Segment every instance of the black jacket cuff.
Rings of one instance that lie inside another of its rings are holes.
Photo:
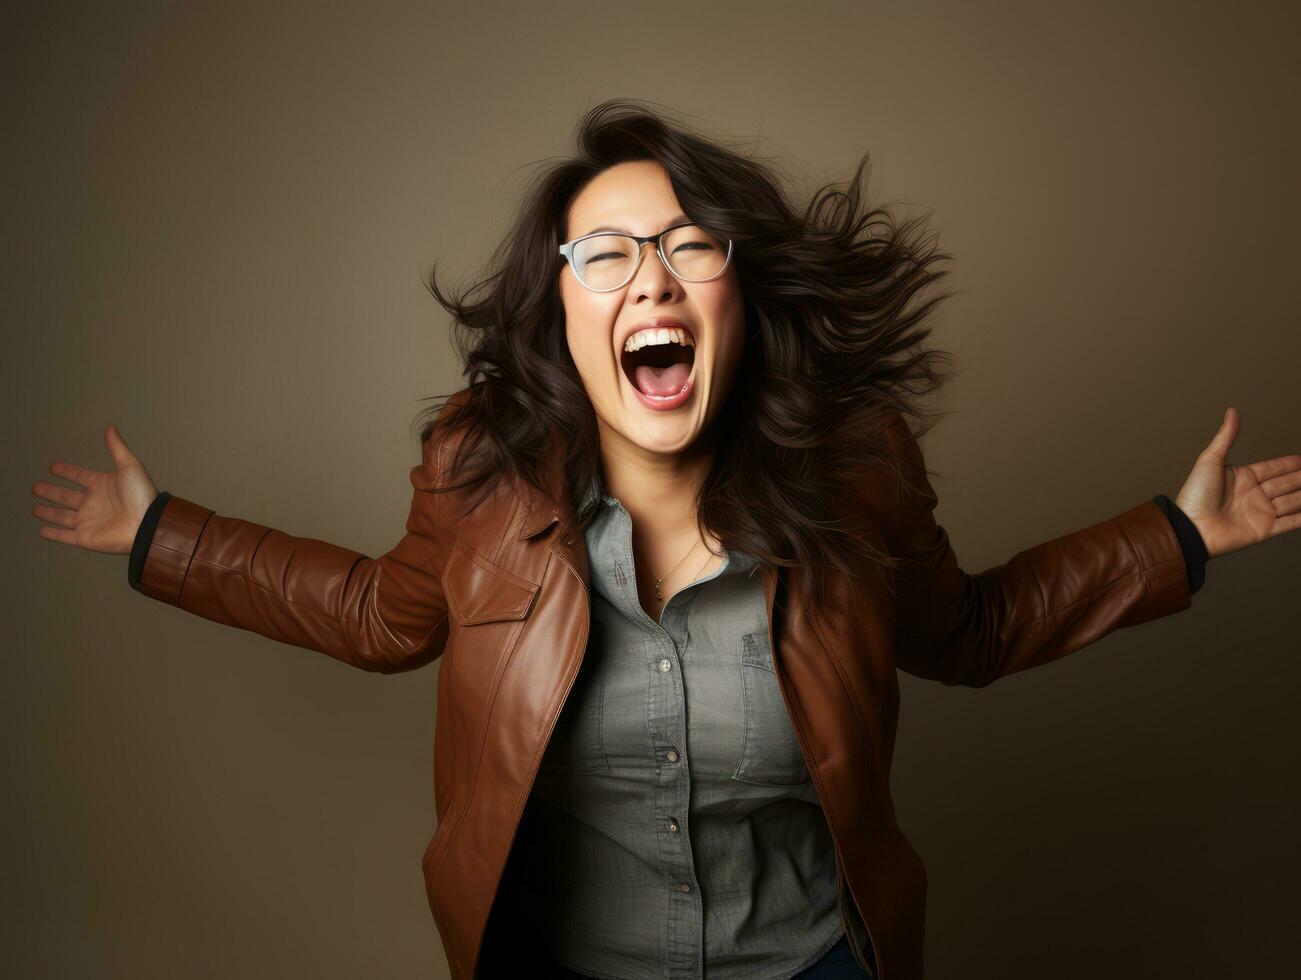
[[[142,573],[154,534],[166,504],[173,497],[169,492],[161,491],[155,498],[147,510],[137,532],[130,555],[128,567],[128,580],[131,587],[137,591],[142,591],[140,586]]]
[[[1208,558],[1208,553],[1203,540],[1197,528],[1182,510],[1166,495],[1160,494],[1152,498],[1170,521],[1182,549],[1191,593],[1195,593],[1204,584],[1205,564]]]

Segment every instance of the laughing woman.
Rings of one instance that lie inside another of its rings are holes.
[[[912,307],[909,301],[941,276],[915,225],[861,204],[862,163],[846,191],[825,188],[797,208],[765,166],[635,103],[601,104],[581,121],[575,155],[540,172],[486,278],[458,299],[430,289],[454,318],[467,384],[427,416],[405,536],[380,558],[227,516],[158,489],[114,426],[106,428],[110,473],[56,461],[50,471],[77,487],[35,483],[44,538],[128,558],[131,587],[202,617],[324,653],[366,671],[403,672],[441,658],[435,741],[436,828],[421,859],[428,897],[453,977],[538,976],[772,978],[921,978],[927,872],[895,820],[888,780],[899,705],[897,672],[975,688],[1078,651],[1114,631],[1189,608],[1207,560],[1301,527],[1301,455],[1231,467],[1225,460],[1239,428],[1232,407],[1174,500],[1160,494],[973,575],[961,569],[942,526],[918,441],[919,398],[944,384],[943,353],[921,348],[936,297]]]

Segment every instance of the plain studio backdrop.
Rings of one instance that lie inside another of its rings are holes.
[[[748,140],[803,187],[846,177],[864,149],[872,151],[871,196],[905,214],[926,211],[952,261],[933,341],[958,355],[961,371],[940,402],[953,413],[924,442],[946,526],[969,573],[1179,486],[1231,403],[1243,422],[1230,462],[1244,463],[1300,450],[1298,375],[1298,9],[1287,3],[924,4],[833,3],[369,4],[211,3],[31,4],[5,30],[5,541],[5,877],[0,972],[9,977],[416,978],[447,975],[418,863],[434,824],[431,774],[437,665],[399,676],[368,675],[324,656],[195,618],[130,591],[125,561],[40,539],[30,489],[55,458],[110,469],[103,428],[115,422],[161,488],[230,515],[379,556],[401,537],[419,445],[411,423],[425,397],[462,387],[445,316],[421,284],[434,260],[446,285],[476,270],[504,231],[532,163],[562,153],[583,111],[611,96],[654,100],[715,137]],[[1277,977],[1293,967],[1300,812],[1296,761],[1301,535],[1212,560],[1190,611],[1114,634],[1064,660],[975,691],[905,678],[893,784],[901,825],[929,867],[928,977]]]

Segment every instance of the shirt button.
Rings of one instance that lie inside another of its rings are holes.
[[[679,826],[675,819],[670,818],[669,822],[671,831],[675,832],[679,831]]]
[[[680,885],[680,890],[683,892],[690,892],[691,888],[690,884],[685,882]]]
[[[666,758],[671,762],[676,762],[679,757],[677,751],[673,749],[669,749],[666,754]]]
[[[667,672],[671,670],[672,664],[668,658],[664,658],[659,663],[659,668],[661,672]]]

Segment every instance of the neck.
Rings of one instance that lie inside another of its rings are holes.
[[[601,463],[607,492],[619,500],[632,517],[636,537],[648,536],[662,543],[680,542],[679,553],[686,551],[692,541],[698,540],[695,499],[697,490],[708,474],[715,458],[714,448],[703,436],[682,452],[671,454],[650,453],[620,440],[614,445],[609,445],[613,440],[602,440]],[[698,549],[697,562],[704,559],[703,549]]]

